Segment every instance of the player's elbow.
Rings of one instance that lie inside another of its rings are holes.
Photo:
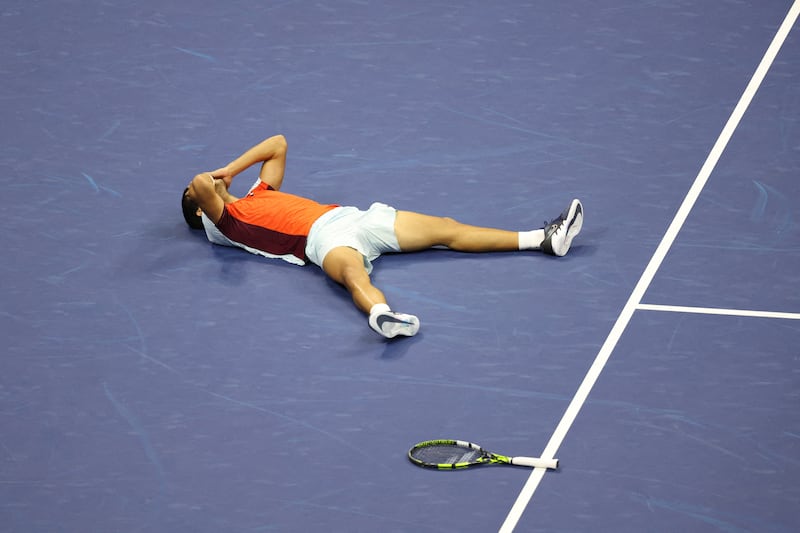
[[[286,138],[281,134],[275,135],[275,142],[277,151],[285,155],[286,151],[289,147],[289,143],[286,142]]]
[[[273,146],[273,150],[276,155],[285,155],[288,148],[288,144],[286,139],[284,135],[279,134],[269,138]]]

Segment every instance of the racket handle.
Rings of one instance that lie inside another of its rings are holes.
[[[540,468],[557,469],[559,465],[559,461],[556,459],[549,459],[529,457],[513,457],[511,460],[511,464],[515,465],[532,467],[535,468]]]

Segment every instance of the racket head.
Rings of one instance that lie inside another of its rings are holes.
[[[422,467],[448,470],[455,469],[461,469],[492,462],[491,454],[478,445],[467,441],[442,439],[419,442],[409,450],[408,456],[412,463]]]

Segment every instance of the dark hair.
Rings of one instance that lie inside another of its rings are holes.
[[[184,218],[187,224],[193,229],[204,229],[201,216],[196,215],[199,205],[187,195],[189,188],[188,186],[183,192],[182,199],[182,209]]]

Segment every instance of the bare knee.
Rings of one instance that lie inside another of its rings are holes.
[[[363,256],[353,249],[342,247],[330,251],[323,262],[323,269],[329,277],[344,287],[351,295],[356,306],[367,314],[376,303],[387,303],[381,291],[373,286],[363,262]]]
[[[395,231],[401,250],[406,251],[416,251],[426,249],[436,245],[450,246],[463,231],[464,225],[452,218],[426,215],[405,211],[398,211],[395,227]]]
[[[459,237],[464,226],[461,223],[454,219],[449,217],[440,217],[440,223],[438,226],[438,244],[450,247]]]
[[[369,277],[363,265],[346,264],[342,266],[339,272],[339,283],[350,289],[365,283],[370,283]]]
[[[323,262],[323,270],[335,281],[349,288],[358,283],[363,281],[365,277],[368,279],[368,275],[363,265],[363,258],[358,252],[352,249],[343,247],[341,248],[336,248],[328,253]]]

